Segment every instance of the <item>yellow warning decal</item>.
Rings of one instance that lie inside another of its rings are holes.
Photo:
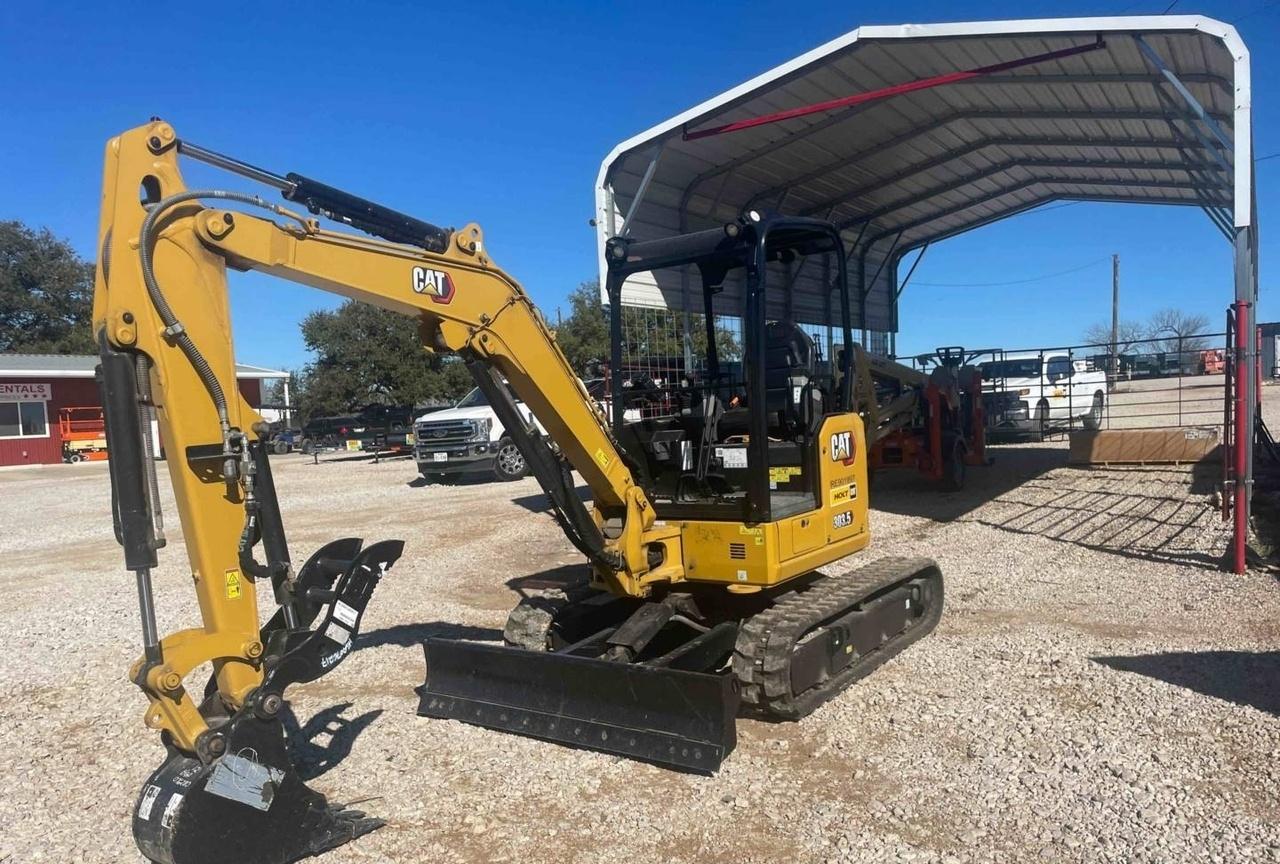
[[[602,468],[607,469],[611,462],[610,457],[601,449],[596,449],[594,456],[595,458]]]
[[[233,568],[225,571],[224,576],[225,592],[225,596],[227,600],[238,599],[242,596],[242,579],[240,570]]]
[[[798,466],[785,466],[783,467],[774,467],[769,469],[769,478],[772,483],[782,483],[789,482],[791,478],[801,474],[803,470]]]
[[[741,535],[754,536],[758,537],[763,536],[763,528],[759,527],[750,527],[743,525],[745,526],[739,526],[739,532]]]

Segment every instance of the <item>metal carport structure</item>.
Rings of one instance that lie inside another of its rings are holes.
[[[718,225],[754,209],[823,217],[838,224],[847,246],[856,328],[896,333],[900,261],[911,250],[1059,200],[1081,200],[1199,206],[1233,246],[1237,330],[1250,334],[1257,294],[1257,233],[1252,158],[1249,54],[1233,26],[1200,16],[1146,16],[861,27],[619,143],[601,165],[595,190],[602,285],[605,241],[618,232],[643,240]],[[622,304],[689,310],[687,284],[649,282],[624,285]],[[1257,394],[1246,339],[1236,366],[1242,406],[1236,429],[1252,430]],[[1239,511],[1246,513],[1252,474],[1251,433],[1240,438]],[[826,309],[787,309],[798,322],[826,323]],[[736,314],[740,298],[730,286],[717,300],[719,313]],[[822,272],[794,273],[794,280],[823,280]]]

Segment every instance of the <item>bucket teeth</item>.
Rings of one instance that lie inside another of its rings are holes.
[[[150,861],[165,864],[290,864],[349,842],[384,825],[382,821],[360,812],[329,804],[324,796],[306,786],[290,763],[280,722],[260,719],[244,708],[226,725],[226,755],[208,764],[174,749],[145,783],[134,812],[133,829],[138,848]]]
[[[359,811],[329,804],[325,796],[307,787],[290,761],[280,717],[285,690],[292,684],[312,681],[336,667],[349,654],[357,636],[364,611],[380,579],[402,554],[402,541],[384,541],[361,549],[361,540],[348,539],[328,544],[304,567],[299,580],[305,588],[326,591],[326,602],[302,604],[299,629],[286,632],[282,615],[272,619],[261,632],[283,652],[271,663],[259,689],[228,719],[212,685],[201,711],[220,737],[219,757],[206,762],[174,748],[144,786],[133,817],[134,838],[141,853],[158,864],[290,864],[344,844],[385,824]]]

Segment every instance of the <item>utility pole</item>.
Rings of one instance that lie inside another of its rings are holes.
[[[1119,255],[1114,253],[1112,257],[1113,271],[1111,341],[1110,351],[1111,359],[1111,378],[1114,383],[1118,378],[1118,340],[1119,318]]]

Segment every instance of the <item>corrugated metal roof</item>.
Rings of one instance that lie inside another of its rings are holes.
[[[33,377],[38,376],[80,378],[91,378],[99,361],[98,357],[89,355],[0,353],[0,377]],[[288,378],[288,372],[238,363],[236,367],[237,377],[248,379],[267,379]]]
[[[655,153],[660,154],[647,188],[629,223],[631,237],[645,239],[720,225],[753,208],[826,218],[839,225],[851,250],[850,281],[866,293],[865,310],[855,308],[855,326],[892,330],[897,260],[910,249],[1061,199],[1192,205],[1217,208],[1226,224],[1251,225],[1251,173],[1248,52],[1231,26],[1196,15],[865,27],[840,37],[621,143],[602,163],[596,191],[603,282],[603,243],[628,212]],[[1088,45],[1100,40],[1102,47],[954,83],[689,141],[683,134],[926,78]],[[681,307],[677,282],[632,280],[624,291],[624,303]],[[1233,142],[1223,147],[1134,38],[1142,38]],[[822,310],[826,289],[816,272],[796,280],[796,291],[811,298],[796,309]]]

